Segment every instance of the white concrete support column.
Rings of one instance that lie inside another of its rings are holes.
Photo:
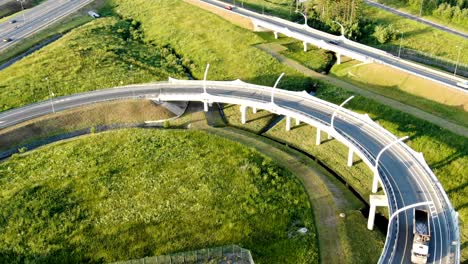
[[[210,106],[208,107],[210,107],[214,106],[213,105],[212,101],[211,103],[210,101],[208,105]]]
[[[295,122],[296,126],[300,125],[300,122],[302,122],[298,119],[294,120],[297,122]]]
[[[373,230],[375,217],[376,208],[375,204],[373,204],[371,203],[369,211],[368,222],[367,227],[369,230]]]
[[[209,108],[208,110],[208,102],[204,102],[203,105],[204,103],[204,112],[208,112]]]
[[[321,143],[321,131],[318,127],[317,129],[316,140],[316,145],[320,145]]]
[[[336,53],[337,61],[337,65],[340,65],[341,63],[341,54],[340,53]]]
[[[244,124],[246,123],[246,114],[247,106],[242,105],[240,106],[241,116],[241,123]]]
[[[274,35],[275,39],[278,39],[278,32],[274,32]]]
[[[291,129],[291,117],[287,116],[286,117],[286,131],[290,131]]]
[[[378,191],[379,175],[377,171],[375,171],[374,174],[372,186],[372,193],[376,193]]]
[[[348,156],[347,166],[350,167],[353,165],[353,150],[350,148],[349,147]]]
[[[304,52],[307,52],[308,49],[307,42],[303,42]]]
[[[376,209],[377,206],[381,206],[388,207],[388,203],[387,198],[385,195],[370,195],[370,208],[369,212],[368,223],[367,227],[369,230],[373,230],[375,217]]]
[[[331,140],[333,138],[329,132],[327,138],[329,140]]]
[[[258,108],[254,107],[252,109],[253,114],[256,114],[257,113],[257,109]]]

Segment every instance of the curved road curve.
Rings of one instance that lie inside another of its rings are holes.
[[[50,101],[44,101],[0,113],[0,129],[8,128],[16,124],[41,116],[52,113],[52,105],[56,112],[98,102],[131,98],[170,101],[200,101],[206,104],[215,102],[237,104],[250,107],[254,107],[294,118],[325,131],[351,149],[371,168],[374,166],[375,158],[380,150],[390,143],[396,140],[396,137],[374,122],[367,115],[361,115],[345,109],[339,109],[338,106],[311,96],[304,92],[295,92],[248,84],[238,80],[231,82],[206,81],[207,89],[204,93],[204,81],[182,81],[171,79],[167,82],[128,86],[94,91],[56,98]],[[430,244],[430,256],[429,263],[456,263],[459,259],[459,242],[458,217],[441,185],[427,165],[421,154],[414,151],[403,143],[398,143],[386,151],[381,157],[379,164],[380,181],[388,198],[390,214],[405,206],[419,202],[431,201],[435,204],[430,207],[432,238]],[[412,209],[399,214],[389,226],[389,231],[380,263],[410,263],[410,256],[413,234]],[[338,113],[334,122],[334,127],[330,127],[331,115],[338,109]],[[274,104],[270,101],[274,93]]]

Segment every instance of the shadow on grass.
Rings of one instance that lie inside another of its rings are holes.
[[[278,88],[287,90],[296,91],[301,91],[306,90],[308,93],[312,91],[314,86],[316,82],[311,78],[302,76],[298,73],[295,75],[286,75],[283,77],[278,85]],[[269,75],[260,75],[249,79],[243,80],[246,82],[261,85],[272,87],[278,78],[280,76],[271,74]]]
[[[264,116],[260,116],[252,119],[247,120],[247,123],[251,123],[256,121],[258,120],[271,118],[276,115],[271,113],[269,114]]]

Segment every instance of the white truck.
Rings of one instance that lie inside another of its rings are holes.
[[[411,253],[411,262],[417,264],[426,264],[429,256],[430,227],[430,222],[429,215],[428,211],[419,209],[414,209],[413,230],[414,237],[413,242]]]

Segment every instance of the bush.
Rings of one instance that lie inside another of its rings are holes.
[[[390,41],[391,40],[395,40],[396,38],[396,32],[391,23],[390,25],[386,26],[382,25],[378,25],[375,27],[373,35],[374,37],[380,44],[384,44]]]

